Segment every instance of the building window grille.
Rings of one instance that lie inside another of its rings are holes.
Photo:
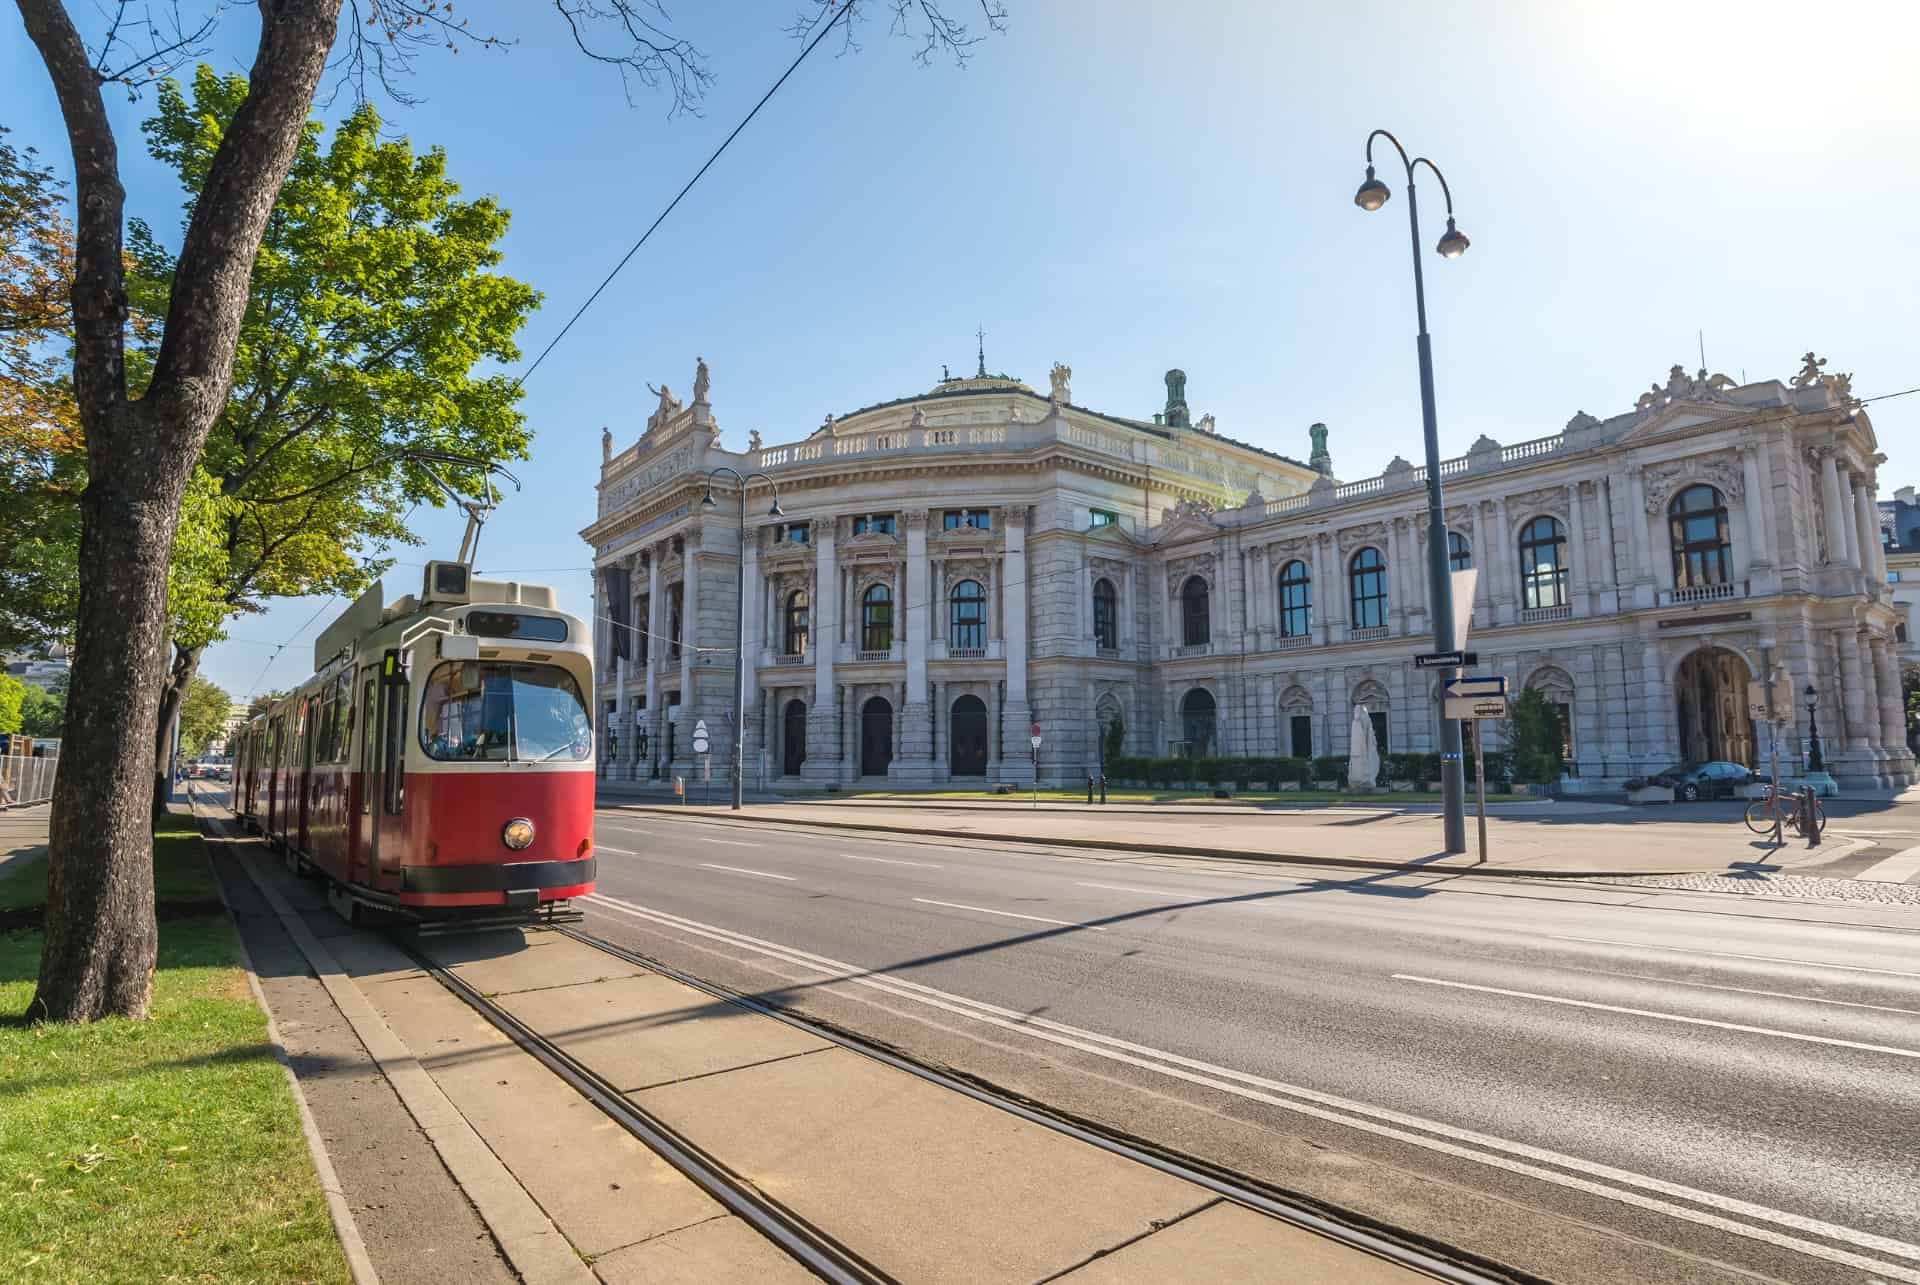
[[[1117,594],[1112,582],[1102,577],[1096,581],[1093,591],[1093,619],[1096,644],[1100,649],[1115,650],[1118,646],[1118,629]]]
[[[1187,580],[1181,591],[1183,644],[1188,647],[1205,645],[1210,642],[1210,593],[1208,583],[1201,576],[1193,576]]]
[[[985,648],[986,595],[982,586],[977,580],[962,580],[951,590],[948,643],[951,650],[979,650]]]
[[[1675,586],[1681,588],[1726,584],[1731,582],[1731,554],[1728,514],[1721,492],[1709,485],[1699,484],[1683,489],[1669,504],[1670,532]]]
[[[1387,623],[1388,601],[1385,561],[1379,549],[1371,546],[1359,550],[1349,564],[1350,597],[1353,629],[1384,628]]]
[[[1534,518],[1522,529],[1519,542],[1523,606],[1527,610],[1564,607],[1570,601],[1566,550],[1567,534],[1565,526],[1555,517],[1543,515]]]
[[[891,649],[893,634],[893,607],[890,589],[886,585],[874,584],[865,591],[862,598],[862,651],[883,652]]]
[[[1311,595],[1311,573],[1304,561],[1294,560],[1283,567],[1279,581],[1279,622],[1281,635],[1289,638],[1306,636],[1311,632],[1312,618]]]
[[[1454,571],[1471,569],[1474,565],[1470,541],[1462,533],[1449,531],[1447,537],[1449,570]]]

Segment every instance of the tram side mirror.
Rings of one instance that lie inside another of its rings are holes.
[[[403,686],[409,681],[412,662],[412,650],[408,648],[389,648],[384,651],[381,669],[381,681],[385,686]]]

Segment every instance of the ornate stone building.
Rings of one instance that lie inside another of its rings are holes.
[[[619,777],[692,773],[692,725],[707,721],[718,775],[731,756],[736,574],[745,581],[746,765],[750,784],[1029,782],[1029,724],[1041,725],[1040,778],[1077,784],[1100,757],[1099,728],[1119,718],[1127,754],[1345,754],[1354,706],[1366,705],[1388,752],[1436,748],[1436,676],[1412,665],[1429,646],[1424,470],[1397,458],[1376,478],[1336,482],[1325,426],[1313,425],[1307,465],[1233,440],[1188,412],[1183,372],[1167,372],[1165,407],[1148,420],[1095,412],[1071,402],[1068,367],[1055,366],[1047,395],[983,367],[973,376],[834,418],[798,442],[723,449],[702,362],[688,407],[664,389],[639,441],[617,452],[605,433],[597,518],[582,534],[595,551],[606,771]],[[1484,438],[1443,465],[1450,566],[1480,568],[1469,645],[1516,690],[1539,687],[1561,708],[1574,777],[1594,789],[1689,758],[1761,761],[1766,733],[1748,717],[1748,680],[1781,666],[1797,691],[1812,683],[1830,770],[1852,785],[1911,781],[1877,508],[1874,430],[1843,375],[1826,375],[1811,354],[1793,381],[1744,384],[1676,367],[1629,411],[1604,420],[1578,413],[1560,433],[1506,445]],[[749,484],[745,549],[736,537],[738,491],[723,473],[703,506],[712,468],[770,477]],[[1806,711],[1796,704],[1787,745],[1797,748]]]

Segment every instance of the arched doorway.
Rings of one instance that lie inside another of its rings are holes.
[[[977,696],[966,694],[957,698],[952,705],[949,718],[949,771],[954,776],[982,776],[986,774],[988,758],[988,715],[985,703]]]
[[[1214,753],[1216,703],[1211,693],[1204,688],[1194,688],[1186,694],[1181,703],[1182,738],[1185,744],[1186,757],[1196,758],[1209,757]]]
[[[860,763],[862,776],[885,776],[892,758],[893,709],[885,697],[873,696],[863,705],[861,713]]]
[[[782,723],[782,774],[790,777],[800,775],[806,756],[806,704],[798,698],[788,700],[783,710]]]
[[[1754,764],[1754,729],[1745,704],[1750,670],[1740,655],[1725,648],[1709,647],[1692,652],[1681,663],[1673,679],[1677,703],[1680,759],[1687,762],[1720,760],[1747,765]]]

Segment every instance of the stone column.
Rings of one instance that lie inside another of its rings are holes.
[[[1878,679],[1880,730],[1881,742],[1892,764],[1890,771],[1907,783],[1912,783],[1913,763],[1905,738],[1905,724],[1904,697],[1891,639],[1881,636],[1871,639],[1871,659]]]
[[[1628,473],[1627,513],[1626,518],[1631,539],[1630,545],[1633,564],[1631,569],[1632,603],[1637,609],[1654,606],[1655,572],[1649,538],[1644,472],[1635,464]],[[1658,771],[1659,766],[1648,769]]]
[[[1843,565],[1846,560],[1845,551],[1847,546],[1846,527],[1842,505],[1841,488],[1835,452],[1830,446],[1819,450],[1822,502],[1828,559],[1830,565]]]
[[[1739,452],[1742,467],[1744,487],[1743,507],[1746,519],[1748,550],[1745,560],[1749,576],[1753,577],[1756,570],[1772,568],[1773,559],[1765,524],[1763,493],[1756,447],[1749,445],[1741,448]]]
[[[1244,647],[1247,652],[1261,651],[1260,632],[1269,615],[1265,604],[1267,596],[1273,591],[1268,581],[1270,572],[1264,549],[1258,545],[1244,552],[1245,565],[1246,597],[1243,623],[1245,639]]]
[[[1405,594],[1399,521],[1389,517],[1383,524],[1383,552],[1385,556],[1389,603],[1385,621],[1393,635],[1405,634]]]
[[[1882,749],[1882,735],[1881,698],[1878,672],[1873,653],[1871,637],[1862,632],[1855,634],[1856,644],[1860,652],[1862,717],[1859,735],[1868,748],[1877,751]]]
[[[927,551],[926,512],[913,510],[903,515],[906,526],[905,599],[904,604],[906,678],[899,717],[901,750],[895,764],[896,776],[924,782],[932,751],[927,656],[931,612]]]
[[[1006,662],[1006,701],[1001,723],[1002,740],[1009,753],[1001,765],[1001,779],[1025,782],[1032,780],[1032,758],[1026,754],[1031,713],[1028,696],[1027,653],[1028,627],[1028,577],[1025,545],[1027,516],[1025,506],[1009,506],[1005,513],[1004,552],[1004,616],[1002,624]]]
[[[1880,538],[1878,515],[1868,480],[1864,475],[1855,476],[1853,488],[1854,507],[1857,529],[1858,564],[1873,586],[1873,593],[1878,594],[1885,582],[1885,571],[1879,568]]]
[[[681,719],[676,734],[676,755],[692,763],[692,733],[700,711],[694,684],[698,647],[704,636],[700,626],[699,606],[700,586],[698,545],[699,531],[695,528],[689,530],[684,537],[682,607],[682,643],[680,665]]]
[[[1486,531],[1487,527],[1484,514],[1485,501],[1474,501],[1471,505],[1471,534],[1473,562],[1479,573],[1476,578],[1475,601],[1476,608],[1474,626],[1483,629],[1496,624],[1492,607],[1493,586],[1497,573]]]
[[[1338,598],[1328,567],[1330,562],[1329,549],[1330,537],[1324,531],[1310,535],[1311,595],[1311,625],[1318,645],[1327,645],[1335,639],[1334,626],[1337,619],[1336,605]]]
[[[1591,603],[1590,563],[1581,493],[1583,483],[1577,480],[1568,485],[1571,598],[1574,617],[1584,617],[1589,614]]]
[[[1495,578],[1494,598],[1499,607],[1498,623],[1503,624],[1517,623],[1520,600],[1519,595],[1517,551],[1512,532],[1506,500],[1503,494],[1494,501],[1494,538],[1487,564]]]
[[[1836,638],[1839,648],[1842,685],[1842,706],[1845,718],[1845,745],[1851,749],[1865,749],[1869,740],[1866,734],[1867,706],[1865,700],[1866,689],[1857,634],[1850,624],[1837,631]]]
[[[836,709],[838,690],[835,677],[835,659],[838,647],[840,592],[835,546],[835,519],[825,518],[813,522],[816,566],[812,603],[811,640],[814,651],[814,691],[807,715],[808,753],[801,772],[804,779],[822,782],[838,781],[840,770],[841,730]]]
[[[665,651],[662,641],[665,606],[661,580],[661,548],[657,546],[647,555],[648,573],[647,663],[644,673],[645,709],[642,721],[648,732],[648,751],[643,761],[636,755],[632,773],[637,777],[644,768],[649,775],[660,750],[661,722],[663,715],[659,685],[659,673],[664,661]]]

